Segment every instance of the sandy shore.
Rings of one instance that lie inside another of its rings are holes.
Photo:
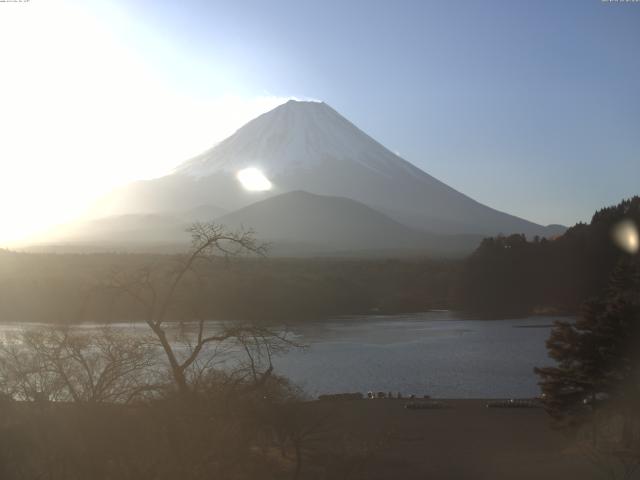
[[[485,400],[443,400],[450,408],[427,410],[408,410],[403,407],[408,401],[398,400],[354,400],[340,401],[312,402],[312,408],[329,419],[333,427],[327,430],[335,443],[347,437],[355,445],[366,446],[371,452],[363,463],[361,476],[368,479],[587,479],[602,478],[583,452],[571,445],[563,433],[553,429],[548,416],[543,409],[521,409],[487,408]]]

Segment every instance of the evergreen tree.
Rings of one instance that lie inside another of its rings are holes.
[[[626,396],[637,395],[640,384],[638,352],[640,345],[640,271],[638,260],[628,257],[618,264],[603,295],[585,304],[581,317],[573,323],[564,321],[556,322],[547,344],[550,356],[557,361],[557,366],[534,369],[541,378],[540,384],[544,393],[547,410],[555,417],[572,422],[578,421],[594,411],[596,406],[622,399]]]

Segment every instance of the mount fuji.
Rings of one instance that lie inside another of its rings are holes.
[[[237,223],[242,223],[242,212],[238,210],[283,194],[302,191],[311,194],[306,203],[323,196],[340,198],[359,203],[397,225],[422,234],[479,236],[518,233],[551,237],[564,231],[560,226],[542,226],[486,206],[455,190],[392,152],[362,131],[325,103],[292,100],[252,120],[226,139],[198,156],[179,165],[171,174],[157,179],[135,182],[117,190],[101,201],[96,210],[97,216],[127,216],[130,223],[132,214],[159,215],[180,219],[188,211],[216,212],[216,219],[224,212]],[[260,170],[273,185],[269,191],[252,192],[244,189],[236,177],[239,171],[251,167]],[[293,229],[286,228],[289,235],[295,237],[295,225],[298,220],[292,209],[289,213]],[[262,224],[269,224],[269,218],[261,218]],[[275,214],[276,207],[263,210]]]

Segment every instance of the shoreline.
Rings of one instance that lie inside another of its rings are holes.
[[[431,399],[448,403],[447,408],[421,409],[403,409],[404,402],[390,401],[313,401],[306,406],[317,414],[324,414],[332,418],[333,431],[327,441],[334,441],[348,434],[355,440],[380,445],[373,453],[371,463],[366,466],[363,478],[374,480],[401,478],[408,480],[473,478],[490,480],[594,478],[594,467],[563,432],[554,429],[551,419],[542,408],[486,408],[486,402],[491,399]]]

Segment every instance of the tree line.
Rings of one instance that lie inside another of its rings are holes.
[[[213,258],[198,267],[208,286],[207,296],[200,304],[214,320],[293,322],[323,319],[331,316],[379,313],[386,314],[424,311],[434,308],[451,308],[459,262],[435,260],[426,258],[400,259],[270,258],[267,251],[266,257],[249,256],[229,258],[221,257]],[[36,322],[61,324],[87,322],[141,321],[145,313],[144,308],[131,298],[114,299],[119,292],[107,288],[107,280],[116,275],[122,278],[140,274],[141,269],[154,265],[158,285],[169,277],[158,274],[158,270],[171,271],[181,262],[181,255],[121,254],[53,254],[0,252],[0,317],[4,321]],[[171,320],[195,319],[193,308],[185,301],[176,302],[168,314]],[[186,298],[190,280],[177,293],[180,298]]]
[[[499,236],[485,239],[474,253],[464,262],[459,279],[459,289],[456,295],[460,309],[480,316],[493,317],[525,316],[534,313],[560,313],[575,314],[579,312],[583,302],[603,292],[611,275],[619,261],[627,254],[614,243],[612,236],[616,226],[626,221],[640,225],[640,197],[636,196],[616,205],[599,210],[593,216],[589,224],[580,223],[568,229],[565,234],[555,239],[535,238],[529,240],[522,235]]]

